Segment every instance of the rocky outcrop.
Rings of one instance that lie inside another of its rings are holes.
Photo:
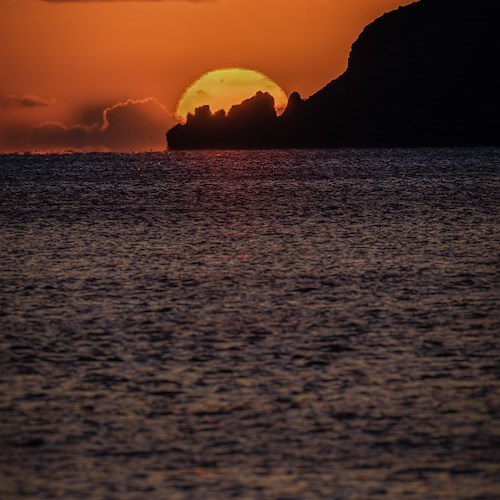
[[[184,125],[179,124],[169,131],[167,135],[170,148],[177,149],[236,148],[241,149],[272,147],[277,127],[277,118],[274,106],[274,99],[270,94],[258,92],[255,96],[231,108],[227,114],[222,110],[212,114],[208,106],[201,107],[196,110],[194,115],[189,114]]]
[[[188,122],[169,131],[167,135],[170,149],[200,147],[289,147],[498,145],[500,141],[498,90],[500,82],[497,72],[499,48],[496,32],[498,21],[496,2],[489,0],[422,0],[384,15],[365,28],[352,47],[346,72],[304,102],[297,93],[291,94],[287,108],[281,117],[276,117],[269,96],[259,95],[237,107],[232,119],[230,110],[227,117],[204,110],[204,132]],[[254,105],[264,106],[266,100],[268,112],[256,113]]]

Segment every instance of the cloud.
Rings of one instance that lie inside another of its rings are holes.
[[[69,126],[60,123],[48,122],[33,127],[31,131],[31,146],[37,150],[63,150],[68,149],[101,151],[162,150],[166,148],[165,133],[175,122],[173,117],[154,97],[141,100],[130,100],[118,103],[103,110],[101,123],[93,125],[84,125],[80,124]]]
[[[16,94],[0,94],[0,107],[7,108],[25,108],[44,107],[51,106],[55,104],[55,100],[47,100],[33,94],[26,94],[22,95]]]

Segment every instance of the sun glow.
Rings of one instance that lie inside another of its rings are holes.
[[[273,96],[277,113],[283,112],[287,103],[287,97],[283,89],[265,75],[257,71],[240,68],[227,68],[207,72],[187,88],[178,103],[176,115],[179,120],[184,121],[189,113],[194,113],[195,109],[204,105],[209,105],[212,112],[223,109],[227,112],[232,106],[238,104],[254,95],[259,91],[266,92]]]

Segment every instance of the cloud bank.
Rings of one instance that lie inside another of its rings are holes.
[[[105,109],[102,114],[102,122],[91,126],[78,124],[70,126],[54,122],[48,122],[32,127],[30,144],[33,149],[45,151],[54,150],[115,151],[162,150],[166,149],[165,132],[174,122],[172,115],[153,97],[141,100],[130,100],[116,104]]]

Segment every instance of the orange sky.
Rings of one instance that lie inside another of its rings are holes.
[[[164,131],[174,123],[173,115],[178,100],[186,87],[206,71],[236,66],[260,71],[267,75],[289,94],[296,89],[306,98],[345,70],[350,46],[364,26],[380,15],[413,0],[108,0],[0,0],[0,151],[86,149],[91,150],[164,149]],[[141,133],[133,137],[131,129],[141,129]]]

